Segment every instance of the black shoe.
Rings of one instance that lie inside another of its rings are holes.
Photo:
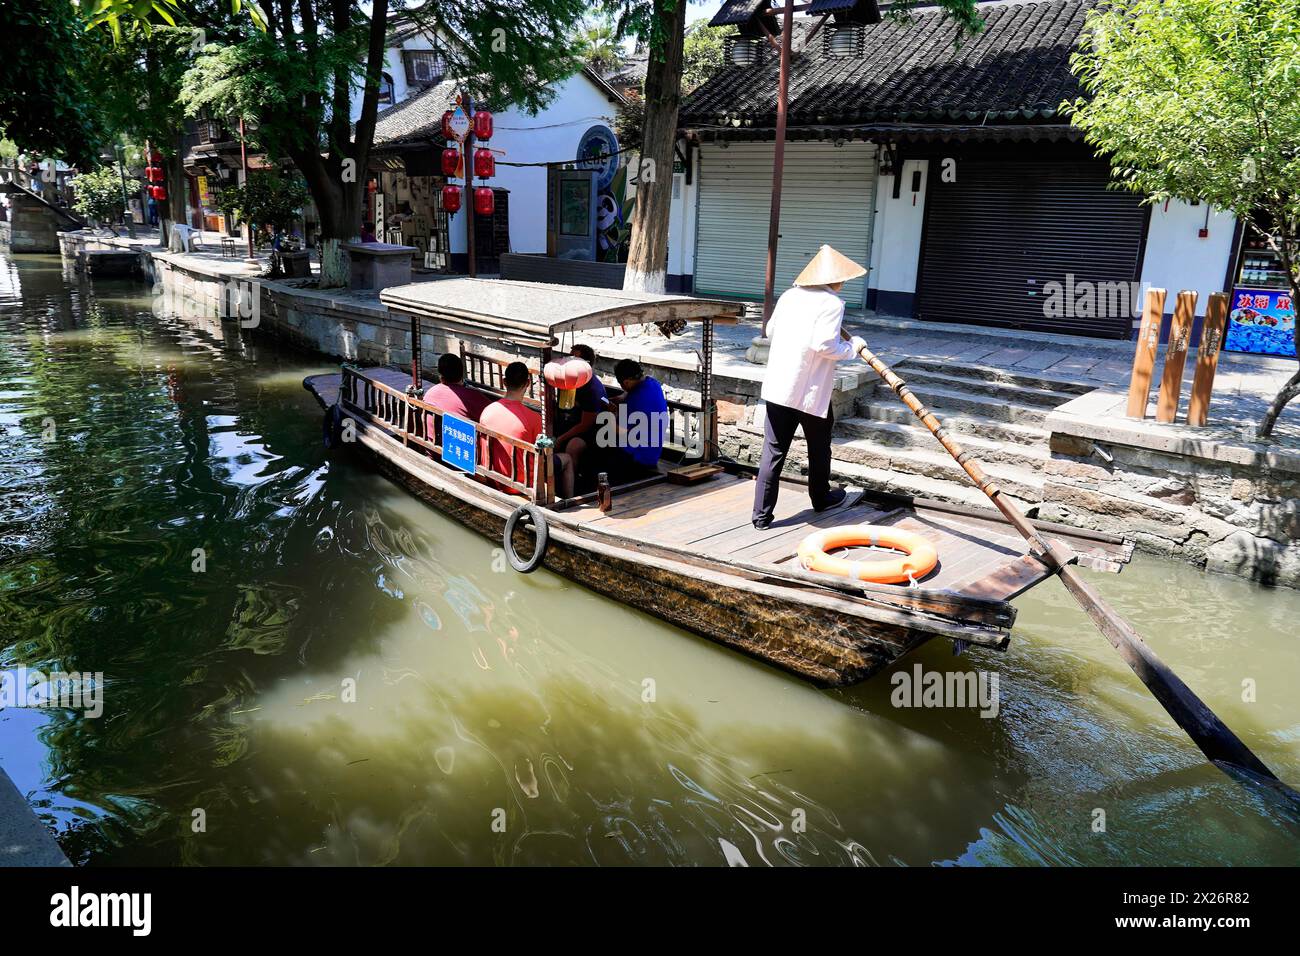
[[[814,511],[821,512],[831,509],[843,503],[847,496],[846,491],[842,488],[837,487],[830,490],[824,502],[819,506],[814,506]]]
[[[772,525],[772,517],[762,517],[753,519],[752,523],[754,528],[757,530],[766,530]]]

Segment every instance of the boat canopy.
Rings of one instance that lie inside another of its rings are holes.
[[[510,280],[459,277],[422,282],[384,289],[379,299],[394,312],[414,316],[451,330],[545,349],[559,333],[630,324],[660,322],[673,319],[700,320],[710,319],[731,324],[739,319],[740,305],[736,302],[680,296]]]

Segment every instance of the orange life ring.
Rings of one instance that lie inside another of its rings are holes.
[[[929,573],[938,563],[938,552],[932,543],[919,534],[898,528],[867,525],[855,525],[828,529],[810,534],[800,543],[797,554],[801,563],[807,569],[875,583],[901,583],[920,578]],[[858,561],[830,556],[827,551],[837,548],[868,545],[888,547],[905,553],[896,559]]]

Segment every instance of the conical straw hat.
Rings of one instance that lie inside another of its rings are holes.
[[[798,286],[817,286],[849,281],[867,274],[867,269],[849,259],[825,243],[819,251],[793,282]]]

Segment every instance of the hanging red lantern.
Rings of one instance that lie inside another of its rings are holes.
[[[495,174],[495,158],[492,150],[485,148],[477,148],[474,153],[474,173],[477,178],[492,178]]]
[[[453,113],[450,109],[442,113],[441,126],[442,137],[446,140],[451,140],[455,139],[451,125],[451,120]]]
[[[457,177],[459,173],[459,169],[461,156],[461,151],[456,148],[445,148],[441,154],[441,170],[444,176],[449,177]]]
[[[576,357],[564,357],[547,363],[543,369],[543,377],[547,384],[558,391],[557,404],[560,409],[570,409],[574,406],[576,390],[589,382],[593,374],[592,368],[586,361]]]
[[[442,191],[442,205],[444,210],[449,214],[453,214],[459,211],[461,207],[461,187],[454,185],[445,185]]]
[[[160,167],[151,165],[146,167],[146,178],[149,183],[162,183],[165,178],[164,170]]]
[[[148,162],[151,165],[158,166],[162,166],[163,162],[163,156],[159,150],[152,150],[149,155]]]
[[[484,186],[474,188],[474,207],[476,215],[488,217],[493,215],[495,207],[494,189]]]
[[[493,133],[493,118],[491,113],[485,110],[480,110],[473,115],[473,133],[476,138],[483,141],[490,140]]]
[[[153,185],[148,187],[148,192],[151,197],[157,201],[164,201],[167,199],[167,195],[165,187],[158,185]]]

